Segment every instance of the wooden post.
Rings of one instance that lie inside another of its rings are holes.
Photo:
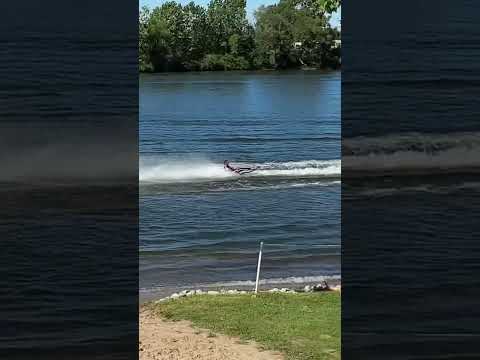
[[[261,263],[263,246],[263,242],[261,242],[260,245],[259,255],[258,259],[257,270],[256,281],[255,290],[255,294],[259,293],[258,292],[259,280]]]

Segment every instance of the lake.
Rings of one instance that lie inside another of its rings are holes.
[[[190,73],[141,75],[140,82],[140,295],[144,298],[166,294],[185,288],[250,287],[254,284],[259,243],[263,240],[262,285],[315,283],[323,279],[340,279],[340,202],[341,72],[313,71],[279,72]],[[241,176],[224,169],[223,162],[227,159],[235,166],[255,167],[255,171]]]

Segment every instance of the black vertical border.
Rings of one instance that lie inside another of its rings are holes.
[[[138,7],[135,1],[53,1],[44,2],[3,2],[0,6],[0,162],[0,240],[1,244],[0,309],[0,358],[9,359],[133,359],[138,357]]]
[[[480,92],[479,46],[480,30],[478,24],[479,2],[463,0],[459,1],[376,1],[346,2],[342,4],[342,290],[342,358],[348,359],[475,359],[480,357],[478,339],[480,332],[478,319],[479,273],[478,211],[480,203],[478,193],[478,144],[480,104],[477,97]]]

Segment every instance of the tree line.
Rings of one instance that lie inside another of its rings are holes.
[[[277,5],[262,6],[254,12],[254,25],[247,20],[246,7],[246,0],[212,0],[206,8],[191,2],[184,6],[174,1],[169,1],[153,9],[144,6],[140,11],[139,28],[139,69],[143,72],[222,70],[279,69],[300,67],[335,68],[340,67],[340,31],[329,24],[330,15],[340,6],[340,0],[280,0]]]

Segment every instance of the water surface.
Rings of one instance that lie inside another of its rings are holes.
[[[266,244],[261,278],[270,283],[315,282],[326,276],[338,277],[340,273],[340,72],[302,72],[167,74],[142,76],[140,83],[140,294],[166,293],[185,287],[232,286],[250,286],[255,278],[256,258],[260,241]],[[239,176],[224,169],[223,162],[226,158],[236,165],[242,164],[259,168],[250,174]]]

